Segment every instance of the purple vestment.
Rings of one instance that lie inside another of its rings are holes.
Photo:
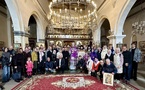
[[[70,64],[70,69],[73,69],[71,70],[76,69],[77,58],[78,56],[78,51],[76,47],[72,47],[70,50],[71,55]]]
[[[93,61],[94,61],[95,58],[97,58],[97,53],[94,51],[90,53],[90,56]]]

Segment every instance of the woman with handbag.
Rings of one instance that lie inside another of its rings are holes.
[[[23,68],[24,64],[23,66],[24,62],[24,58],[23,49],[21,48],[19,48],[18,52],[15,56],[14,63],[13,67],[14,65],[14,71],[13,78],[16,82],[20,82],[20,80],[24,80],[22,78]]]

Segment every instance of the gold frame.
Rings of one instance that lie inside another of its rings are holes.
[[[103,83],[104,85],[113,86],[114,82],[114,75],[109,73],[104,73],[103,76]]]

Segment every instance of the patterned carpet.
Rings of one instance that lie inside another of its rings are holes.
[[[13,88],[12,90],[140,90],[136,88],[131,85],[122,83],[116,84],[118,83],[114,83],[114,86],[109,86],[102,84],[102,82],[96,78],[91,76],[89,76],[85,74],[64,74],[60,75],[45,75],[33,76],[32,78],[28,79],[26,79],[22,82]]]

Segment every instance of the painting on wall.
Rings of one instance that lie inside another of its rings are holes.
[[[56,41],[56,45],[58,46],[62,46],[62,41]]]
[[[145,51],[145,41],[140,41],[139,43],[139,47],[141,51]]]

